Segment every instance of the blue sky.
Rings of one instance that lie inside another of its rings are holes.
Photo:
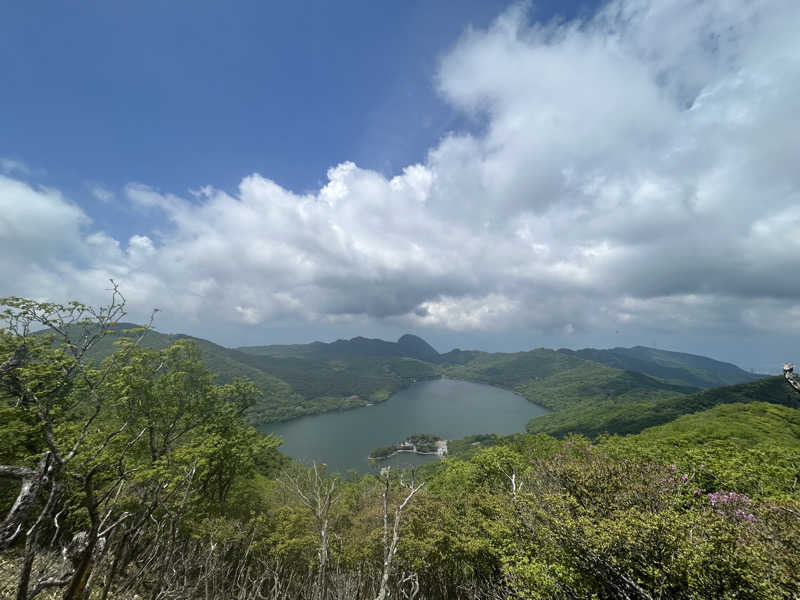
[[[230,345],[418,333],[443,350],[454,346],[509,350],[535,347],[651,345],[708,354],[764,371],[790,357],[800,325],[800,284],[785,275],[800,267],[800,194],[796,142],[800,134],[800,5],[792,0],[629,0],[513,3],[470,0],[462,2],[128,3],[7,3],[0,8],[0,57],[4,82],[0,109],[0,294],[101,302],[109,276],[121,282],[136,320],[159,306],[161,329],[187,332]]]
[[[57,3],[7,3],[0,11],[0,40],[5,84],[0,103],[0,156],[16,159],[36,170],[39,182],[59,187],[88,211],[99,226],[126,237],[151,224],[121,207],[97,202],[86,187],[95,184],[115,192],[131,181],[144,182],[165,192],[180,193],[207,185],[233,191],[244,176],[257,172],[298,193],[316,189],[325,181],[327,168],[347,160],[391,176],[425,157],[426,152],[446,131],[476,126],[442,101],[434,86],[440,57],[469,26],[484,29],[510,2],[470,0],[456,4],[445,2],[237,2],[235,6],[217,2]],[[579,3],[556,2],[537,5],[532,18],[572,17],[580,8]]]

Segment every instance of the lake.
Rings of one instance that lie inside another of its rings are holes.
[[[518,395],[496,387],[449,379],[437,379],[418,383],[393,395],[385,402],[372,406],[344,411],[330,412],[263,426],[262,431],[279,435],[283,438],[282,452],[296,459],[327,463],[329,472],[342,472],[351,468],[363,473],[375,469],[366,458],[373,449],[400,441],[413,434],[430,433],[449,440],[482,433],[508,434],[523,431],[528,419],[548,411]],[[379,467],[387,464],[396,466],[426,462],[437,457],[402,453],[388,460],[376,463]]]

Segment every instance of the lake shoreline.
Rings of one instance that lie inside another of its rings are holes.
[[[350,468],[366,474],[372,468],[403,461],[415,463],[436,460],[436,455],[419,453],[433,451],[436,446],[423,444],[413,439],[418,432],[428,432],[442,439],[457,440],[467,436],[489,432],[506,435],[522,431],[529,419],[550,411],[499,387],[450,378],[437,378],[432,380],[420,382],[365,410],[335,411],[272,424],[258,428],[265,433],[273,433],[283,438],[280,452],[298,460],[325,462],[329,465],[329,472],[344,472]],[[418,452],[397,452],[396,441],[413,441]],[[385,448],[376,455],[395,454],[381,463],[368,460],[368,456],[381,447]]]
[[[498,389],[508,392],[540,408],[544,409],[546,413],[553,412],[551,408],[538,404],[521,393],[512,388],[510,388],[477,380],[464,379],[449,376],[441,373],[440,375],[417,379],[393,392],[386,399],[378,400],[366,401],[362,404],[350,406],[335,407],[317,412],[311,412],[282,419],[266,421],[256,422],[251,423],[254,427],[259,428],[271,425],[287,423],[302,419],[326,414],[347,412],[364,408],[378,406],[387,402],[396,395],[406,390],[419,383],[441,380],[471,383]]]
[[[382,461],[387,460],[399,454],[404,453],[417,455],[422,456],[435,456],[440,454],[437,452],[425,452],[413,450],[398,449],[390,454],[383,456],[378,457],[368,456],[368,460],[373,461]]]

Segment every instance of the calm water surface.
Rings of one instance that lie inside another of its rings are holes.
[[[496,387],[449,379],[438,379],[418,383],[395,394],[386,402],[372,406],[340,412],[331,412],[263,426],[262,431],[279,435],[284,439],[280,450],[293,458],[327,463],[330,472],[354,469],[362,473],[372,469],[367,458],[370,451],[380,446],[386,446],[416,433],[430,433],[446,439],[452,439],[480,433],[508,434],[523,431],[528,419],[548,411],[519,396]],[[382,464],[398,465],[424,462],[433,458],[408,454],[399,454]]]

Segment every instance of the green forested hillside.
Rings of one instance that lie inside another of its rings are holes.
[[[285,382],[304,399],[304,408],[315,407],[319,409],[312,412],[355,406],[362,406],[368,402],[379,402],[387,399],[390,395],[415,381],[437,376],[435,365],[410,358],[387,356],[332,355],[297,358],[249,354],[241,352],[238,356],[243,363],[276,376]]]
[[[771,446],[800,448],[800,411],[795,402],[795,408],[763,402],[753,402],[748,404],[738,403],[718,405],[698,413],[682,416],[667,424],[647,429],[636,435],[628,436],[628,441],[633,444],[655,444],[677,448],[700,447],[713,442],[725,441],[738,448],[749,448]]]
[[[690,411],[688,407],[671,404],[667,400],[691,394],[718,381],[751,381],[754,376],[732,365],[699,356],[642,348],[578,351],[538,349],[526,352],[500,353],[455,350],[441,355],[421,338],[407,334],[395,342],[360,337],[328,343],[256,346],[230,349],[202,339],[148,330],[141,345],[160,350],[179,340],[190,340],[202,349],[204,362],[220,383],[229,383],[240,377],[254,382],[263,395],[248,413],[255,424],[276,421],[332,410],[357,407],[387,399],[391,394],[417,381],[442,375],[498,386],[517,392],[530,401],[554,410],[552,414],[535,419],[528,429],[561,436],[574,431],[593,436],[608,432],[631,433]],[[90,351],[90,358],[100,359],[112,353],[122,332],[137,327],[133,324],[120,323]],[[699,410],[716,402],[699,400]],[[79,338],[82,332],[75,328],[74,335]]]
[[[303,400],[294,412],[276,411],[274,420],[340,408],[349,408],[386,400],[390,395],[414,382],[439,376],[435,363],[439,354],[423,340],[415,336],[405,335],[395,342],[359,337],[348,340],[340,340],[328,344],[319,342],[303,345],[281,345],[242,347],[232,351],[239,361],[255,369],[272,374],[288,384]]]
[[[625,419],[633,419],[638,410],[644,410],[656,401],[679,397],[696,392],[698,388],[683,384],[668,383],[644,374],[615,368],[559,351],[540,349],[529,352],[501,354],[455,352],[454,356],[442,355],[442,369],[448,376],[500,386],[515,391],[532,402],[551,409],[552,413],[535,418],[528,424],[528,430],[562,436],[572,431],[592,436],[618,429],[618,412]],[[656,424],[664,421],[655,421],[647,424]]]
[[[673,383],[705,388],[728,385],[756,380],[764,376],[746,372],[735,365],[696,355],[662,350],[640,346],[629,348],[616,348],[604,350],[596,349],[586,349],[575,351],[564,349],[558,351],[571,356],[578,356],[585,359],[601,363],[614,368],[639,372]]]
[[[150,329],[144,332],[140,325],[122,322],[114,325],[88,350],[87,359],[99,361],[109,356],[118,349],[121,339],[133,339],[141,337],[140,347],[162,350],[180,340],[185,340],[193,343],[201,350],[203,361],[218,383],[231,383],[237,378],[254,382],[261,394],[257,402],[248,410],[254,422],[265,422],[274,420],[282,415],[296,416],[320,411],[303,406],[303,397],[296,393],[286,382],[266,371],[248,364],[234,351],[204,339],[181,334],[163,334],[154,329]],[[72,341],[78,342],[86,332],[83,327],[74,326],[66,330]]]
[[[448,376],[513,389],[518,385],[529,381],[548,377],[564,370],[584,365],[587,361],[548,349],[541,348],[526,352],[508,353],[464,352],[456,351],[450,354],[441,355],[443,370]]]
[[[604,442],[620,457],[635,457],[680,465],[683,471],[691,471],[700,486],[709,487],[713,485],[757,496],[796,496],[800,490],[797,483],[800,476],[800,409],[763,402],[737,403],[721,404],[701,412],[681,416],[666,424],[646,429],[637,435],[613,438]]]
[[[454,456],[411,473],[385,469],[378,475],[340,477],[326,472],[324,465],[300,466],[278,455],[276,438],[261,434],[247,423],[243,413],[256,399],[256,387],[243,383],[220,385],[201,361],[198,347],[184,338],[161,350],[122,344],[117,354],[101,363],[40,337],[27,338],[8,328],[0,330],[0,517],[0,597],[126,600],[144,598],[261,600],[265,598],[335,599],[396,597],[450,599],[503,598],[572,600],[578,598],[795,599],[800,592],[797,558],[800,547],[800,410],[756,400],[797,404],[787,384],[777,378],[685,395],[658,382],[592,363],[598,401],[610,404],[641,387],[668,395],[650,403],[663,411],[693,412],[634,435],[588,439],[574,434],[562,440],[543,434],[519,434],[505,438],[488,435],[453,442]],[[14,302],[5,319],[37,319],[43,310],[69,313],[75,308]],[[526,376],[557,377],[551,361],[538,371],[525,356]]]
[[[202,339],[180,334],[164,334],[150,328],[143,336],[141,347],[163,350],[178,340],[191,341],[201,349],[204,363],[220,383],[229,383],[238,378],[252,381],[261,392],[261,398],[247,411],[253,423],[265,423],[333,410],[359,407],[371,402],[381,402],[397,391],[416,381],[438,376],[437,365],[408,357],[407,353],[430,357],[437,352],[418,337],[405,335],[396,343],[360,338],[326,344],[319,342],[303,345],[249,347],[230,349]],[[134,338],[142,334],[141,326],[131,323],[119,323],[109,328],[107,334],[90,349],[87,358],[98,361],[112,354],[121,338]],[[84,328],[76,326],[68,329],[69,334],[77,343],[85,333]]]
[[[699,412],[720,404],[759,402],[768,402],[800,409],[800,401],[785,383],[782,377],[769,377],[757,381],[705,390],[689,395],[651,395],[637,398],[624,396],[606,401],[599,399],[571,406],[566,409],[532,419],[527,426],[527,430],[532,433],[542,432],[561,437],[569,433],[578,433],[592,437],[607,433],[626,434],[639,432],[646,428],[667,423],[682,415]]]
[[[631,371],[624,371],[584,360],[579,366],[557,372],[547,377],[529,380],[518,385],[514,388],[526,397],[544,406],[557,410],[567,409],[578,405],[587,406],[597,403],[606,403],[619,404],[639,401],[646,398],[656,399],[680,396],[698,391],[695,387],[666,383],[644,374]]]

